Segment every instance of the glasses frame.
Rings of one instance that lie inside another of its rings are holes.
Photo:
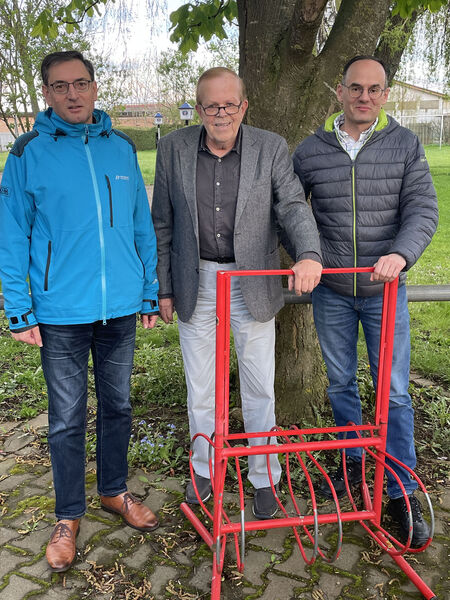
[[[364,92],[364,87],[359,85],[360,84],[355,84],[347,85],[343,83],[341,83],[341,85],[349,90],[349,94],[351,98],[356,99],[360,97]],[[370,89],[377,86],[370,86],[367,90],[369,96],[372,100],[376,100],[380,99],[387,88],[379,88],[379,94],[375,96],[370,93]],[[350,90],[351,87],[359,87],[361,88],[361,92],[357,95],[352,94]]]
[[[53,83],[48,85],[47,87],[51,87],[54,93],[59,95],[63,95],[68,93],[71,85],[73,86],[76,91],[83,93],[89,91],[90,87],[94,80],[89,80],[84,78],[80,78],[72,82],[61,81],[57,81]],[[66,91],[57,91],[54,86],[56,85],[60,85],[63,84],[67,85]],[[87,83],[87,87],[85,90],[81,90],[77,89],[77,85],[81,83]]]
[[[220,110],[223,109],[226,114],[230,116],[231,116],[238,113],[243,103],[243,101],[241,101],[238,105],[232,104],[231,104],[224,106],[212,106],[204,107],[201,103],[200,105],[204,112],[206,116],[210,116],[214,117],[219,115],[220,114]],[[206,111],[211,109],[215,109],[217,111],[213,114],[208,114]],[[230,108],[234,108],[238,109],[231,113],[230,113],[226,110]]]

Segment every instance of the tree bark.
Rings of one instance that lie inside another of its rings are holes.
[[[240,37],[240,74],[246,84],[249,101],[246,121],[251,125],[278,132],[286,138],[291,149],[323,123],[326,118],[338,108],[335,91],[344,64],[356,54],[374,54],[389,15],[390,0],[342,0],[336,19],[329,36],[320,53],[316,53],[316,39],[327,0],[237,0]],[[321,356],[314,329],[311,306],[292,305],[284,308],[277,317],[276,372],[277,417],[280,424],[299,423],[312,413],[312,406],[320,404],[325,399],[325,381]]]

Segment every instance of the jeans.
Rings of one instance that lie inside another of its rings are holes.
[[[107,496],[114,496],[127,490],[126,481],[128,472],[127,455],[131,429],[130,381],[133,362],[136,326],[135,314],[109,320],[104,326],[102,321],[87,324],[71,325],[39,324],[43,345],[41,352],[42,366],[47,385],[49,405],[49,442],[56,499],[55,511],[57,519],[78,519],[86,512],[85,489],[85,440],[87,413],[87,382],[89,353],[92,353],[97,401],[96,435],[97,483],[99,494]]]
[[[188,394],[188,413],[191,439],[198,431],[210,436],[215,430],[215,349],[216,327],[216,274],[218,270],[236,270],[236,263],[221,264],[200,259],[200,272],[198,298],[194,313],[188,322],[178,321]],[[264,323],[256,321],[249,312],[242,295],[239,277],[231,277],[230,319],[238,361],[244,425],[246,433],[268,431],[275,425],[274,370],[275,327],[273,319]],[[249,480],[255,488],[269,487],[270,483],[267,470],[267,459],[265,455],[249,456]],[[198,475],[209,478],[208,453],[208,443],[200,436],[194,443],[193,462],[194,470]],[[277,455],[271,453],[270,460],[272,477],[275,484],[280,480],[281,470]],[[267,443],[267,438],[252,438],[248,444],[253,446]],[[277,443],[274,436],[269,443]]]
[[[319,285],[312,293],[314,318],[323,357],[326,365],[329,382],[328,392],[336,425],[344,426],[350,421],[358,425],[362,423],[361,406],[356,377],[357,365],[357,346],[359,322],[361,322],[365,337],[373,383],[376,389],[381,319],[382,295],[367,297],[344,296],[323,285]],[[410,341],[409,318],[405,285],[398,287],[398,292],[390,391],[388,426],[386,451],[414,470],[416,463],[414,443],[414,413],[409,393]],[[413,492],[417,484],[404,469],[390,461],[390,465],[399,476],[408,494]],[[394,499],[402,496],[401,489],[392,475],[387,471],[387,490],[389,497]],[[359,459],[362,453],[362,448],[346,449],[346,455]],[[348,434],[349,439],[356,434]]]

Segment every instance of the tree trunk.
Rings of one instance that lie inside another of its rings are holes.
[[[292,151],[304,137],[314,132],[337,107],[335,90],[345,63],[355,54],[374,54],[389,14],[390,0],[342,0],[333,28],[322,50],[317,54],[315,45],[327,0],[237,0],[240,37],[240,74],[246,84],[249,101],[246,121],[251,125],[278,132],[286,138]],[[320,352],[314,330],[311,306],[292,305],[284,308],[277,317],[276,378],[277,417],[280,424],[299,423],[311,414],[313,405],[317,406],[325,399],[325,380]]]

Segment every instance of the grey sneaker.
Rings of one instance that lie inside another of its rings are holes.
[[[252,510],[255,517],[262,520],[272,518],[276,513],[278,509],[278,505],[274,494],[271,487],[260,488],[255,489]],[[278,493],[278,483],[275,487],[276,492]]]
[[[212,489],[211,482],[209,478],[205,478],[195,473],[195,481],[199,496],[204,503],[210,498]],[[186,491],[186,502],[193,504],[200,504],[193,485],[192,480],[187,484]]]

